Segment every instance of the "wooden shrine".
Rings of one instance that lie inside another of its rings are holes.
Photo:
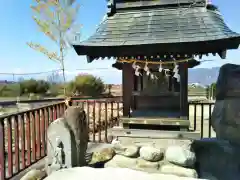
[[[224,60],[228,49],[237,49],[240,43],[240,35],[229,29],[225,23],[216,6],[209,4],[207,0],[197,0],[193,2],[192,0],[109,0],[107,5],[108,9],[107,17],[100,23],[95,33],[86,40],[81,42],[74,42],[73,46],[78,55],[86,55],[89,63],[95,60],[105,58],[114,58],[117,62],[112,66],[122,71],[123,101],[123,115],[122,120],[124,127],[137,129],[174,130],[188,129],[189,125],[188,114],[188,68],[192,68],[200,63],[194,59],[198,58],[201,59],[203,55],[213,54],[214,56],[217,54]],[[154,76],[160,77],[155,80],[149,79],[143,67],[150,61],[148,68]],[[180,80],[178,83],[173,73],[174,65],[178,64],[179,70]],[[169,70],[167,76],[162,77],[163,73],[158,70],[162,60],[162,67]],[[133,67],[133,59],[138,65],[139,73],[143,75],[136,76],[136,71]]]
[[[124,115],[121,120],[125,128],[135,128],[139,129],[143,128],[163,130],[164,129],[171,130],[188,129],[189,125],[188,116],[188,84],[187,69],[194,67],[200,64],[197,60],[190,60],[182,66],[180,66],[180,83],[173,77],[173,69],[172,64],[166,68],[170,70],[166,76],[165,72],[158,72],[158,65],[152,65],[151,72],[159,78],[152,80],[142,68],[140,76],[136,76],[133,69],[130,64],[123,64],[118,62],[112,65],[117,69],[122,70],[123,76],[122,84],[123,88],[123,100],[125,108]]]

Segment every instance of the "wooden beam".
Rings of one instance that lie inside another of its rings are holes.
[[[132,64],[125,63],[123,64],[122,77],[122,84],[123,102],[123,116],[125,116],[125,117],[130,115],[130,108],[133,104],[132,93],[134,89],[134,78],[133,69],[131,65]]]
[[[179,68],[180,70],[180,108],[181,118],[185,118],[188,119],[189,110],[188,109],[188,70],[186,66],[186,63],[181,63]]]
[[[94,58],[90,56],[87,56],[87,62],[90,63],[94,60]]]
[[[226,50],[218,52],[219,56],[223,59],[226,59],[227,51],[228,50]]]

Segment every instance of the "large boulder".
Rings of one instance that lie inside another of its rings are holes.
[[[143,171],[151,173],[159,173],[159,170],[160,162],[153,162],[147,161],[143,159],[139,158],[133,158],[127,157],[123,155],[115,155],[112,160],[111,160],[106,163],[104,167],[106,168],[110,167],[119,168],[128,168],[130,169]]]
[[[159,161],[163,158],[164,154],[164,151],[161,149],[156,148],[154,147],[148,146],[144,146],[140,148],[140,157],[145,160],[154,162]]]
[[[180,146],[171,146],[169,147],[168,147],[165,153],[165,159],[170,162],[174,164],[176,164],[185,167],[194,167],[195,162],[196,160],[195,153],[191,151],[190,150],[189,148],[185,148]]]
[[[198,178],[198,175],[195,169],[186,168],[172,164],[166,164],[160,167],[160,172],[164,174],[173,174],[179,176],[187,177]]]
[[[239,180],[240,174],[240,156],[239,158],[240,150],[240,145],[225,140],[221,140],[216,138],[211,138],[207,139],[197,140],[192,143],[192,148],[196,154],[196,167],[198,167],[199,176],[202,178],[216,179],[221,180]]]
[[[128,168],[133,168],[135,167],[137,163],[137,159],[136,158],[132,158],[126,157],[122,155],[118,155],[118,154],[114,156],[112,160],[107,162],[105,165],[105,167],[113,167]]]
[[[74,180],[84,179],[91,180],[121,180],[131,180],[135,179],[140,180],[198,180],[195,178],[183,177],[179,177],[174,175],[160,174],[156,174],[152,173],[152,174],[140,171],[133,170],[124,168],[100,168],[80,167],[76,167],[74,168],[66,169],[62,169],[53,173],[44,180],[67,180],[65,179]]]
[[[139,154],[139,149],[140,147],[133,144],[129,145],[125,145],[121,144],[121,142],[115,139],[114,139],[111,144],[112,144],[114,149],[117,154],[123,155],[127,157],[137,157]]]
[[[41,170],[37,169],[33,169],[29,171],[19,180],[40,180],[46,177],[47,175],[46,171],[43,169]]]
[[[91,165],[102,163],[104,163],[110,160],[114,157],[115,153],[114,149],[112,148],[106,148],[102,149],[100,151],[94,152],[93,152],[91,160],[89,163]]]
[[[211,124],[213,128],[216,132],[216,136],[219,138],[229,140],[235,142],[240,142],[240,132],[239,134],[240,128],[240,108],[239,104],[240,102],[240,66],[232,64],[224,64],[220,69],[220,70],[216,86],[216,100],[212,116]]]

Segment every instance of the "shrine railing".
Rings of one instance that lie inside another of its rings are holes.
[[[47,141],[46,136],[48,125],[53,121],[62,116],[66,108],[65,102],[60,102],[54,104],[25,111],[2,116],[0,116],[0,180],[10,179],[19,173],[45,157],[46,155],[46,143]],[[120,98],[112,98],[114,99],[94,100],[74,100],[72,105],[80,105],[84,108],[88,117],[88,122],[90,141],[97,142],[110,142],[111,138],[108,134],[108,129],[119,124],[119,119],[122,115],[122,103]],[[209,137],[214,136],[209,121],[214,103],[189,103],[189,117],[191,124],[192,131],[198,131],[201,133],[201,137]]]
[[[2,116],[0,116],[0,180],[10,179],[22,171],[46,156],[46,143],[47,141],[46,136],[48,125],[53,121],[62,116],[66,108],[64,101],[46,106],[24,111]],[[86,112],[88,119],[90,141],[99,142],[109,142],[107,131],[107,129],[112,127],[118,124],[118,120],[121,115],[122,104],[120,98],[111,98],[113,99],[95,100],[74,100],[72,105],[79,105],[83,106]]]

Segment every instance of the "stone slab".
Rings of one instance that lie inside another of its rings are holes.
[[[113,128],[109,130],[109,132],[112,136],[117,137],[123,137],[140,138],[159,139],[187,139],[191,140],[200,139],[200,133],[194,132],[175,131],[169,131],[151,130],[129,129],[125,129],[122,127],[113,127]]]

